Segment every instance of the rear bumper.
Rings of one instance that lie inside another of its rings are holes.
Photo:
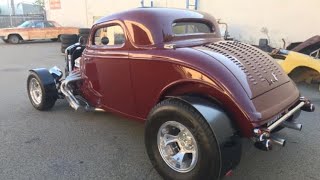
[[[274,130],[279,126],[286,127],[300,131],[302,129],[302,125],[300,124],[287,121],[290,117],[294,119],[298,117],[296,116],[299,116],[301,110],[309,112],[313,112],[315,109],[314,105],[308,100],[303,97],[301,97],[297,105],[296,105],[292,108],[286,112],[278,119],[271,124],[267,126],[263,126],[258,128],[253,129],[253,134],[254,134],[253,138],[255,142],[255,146],[259,149],[268,151],[272,149],[272,144],[275,143],[280,145],[283,146],[285,145],[285,139],[279,138],[271,134],[273,130]]]
[[[277,127],[281,125],[282,123],[290,118],[296,119],[300,114],[300,112],[301,110],[309,112],[313,112],[315,110],[315,106],[308,100],[303,97],[301,97],[298,103],[292,108],[286,112],[279,118],[277,120],[270,124],[265,128],[260,128],[264,131],[270,132],[276,128]]]

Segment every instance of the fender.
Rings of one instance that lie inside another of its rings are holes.
[[[175,83],[168,86],[162,91],[156,101],[157,103],[161,101],[166,98],[173,97],[178,97],[185,96],[189,94],[193,94],[204,95],[202,99],[206,99],[207,96],[215,100],[214,104],[219,106],[220,105],[226,109],[224,109],[232,119],[235,124],[239,129],[238,129],[243,137],[248,137],[248,138],[252,137],[252,131],[253,127],[250,119],[254,119],[258,114],[249,114],[246,112],[251,112],[253,107],[252,102],[246,100],[246,98],[242,98],[237,102],[227,94],[229,93],[223,90],[218,87],[214,89],[210,86],[204,83],[196,81],[186,81],[182,82],[178,85]]]
[[[30,70],[29,71],[34,73],[38,75],[40,79],[46,94],[50,95],[55,96],[58,98],[58,93],[55,80],[52,74],[45,68],[39,68]]]
[[[181,100],[187,103],[193,107],[202,115],[209,125],[216,138],[217,139],[220,151],[221,167],[221,175],[225,175],[228,171],[234,168],[239,164],[241,157],[242,150],[241,139],[237,131],[232,122],[226,114],[223,109],[222,109],[213,103],[209,101],[202,98],[187,96],[181,97],[172,97]]]

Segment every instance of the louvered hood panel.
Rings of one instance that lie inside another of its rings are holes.
[[[239,42],[233,41],[219,41],[219,42],[208,44],[202,46],[194,47],[197,49],[211,56],[216,60],[220,62],[230,70],[239,81],[247,93],[250,99],[252,99],[269,91],[291,80],[288,77],[274,59],[266,53],[257,48],[250,45]]]

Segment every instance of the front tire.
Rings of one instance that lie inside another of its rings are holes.
[[[10,35],[8,39],[8,42],[11,44],[19,44],[20,42],[20,37],[17,35]]]
[[[29,76],[27,80],[27,86],[28,96],[30,101],[34,108],[39,109],[37,110],[43,111],[51,109],[54,105],[57,99],[55,96],[50,95],[46,93],[42,82],[40,78],[37,74],[32,72]]]
[[[212,180],[220,178],[221,164],[220,150],[215,136],[211,129],[204,118],[198,111],[188,104],[182,101],[174,99],[167,99],[156,106],[149,115],[146,125],[145,134],[145,143],[148,155],[154,167],[164,179],[176,179],[180,180],[191,179],[199,179],[203,180],[208,179]]]

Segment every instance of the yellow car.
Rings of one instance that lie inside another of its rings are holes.
[[[300,82],[304,81],[308,83],[320,83],[320,59],[310,56],[292,51],[290,51],[281,49],[279,50],[272,51],[270,55],[277,60],[277,61],[287,74],[296,82]]]

